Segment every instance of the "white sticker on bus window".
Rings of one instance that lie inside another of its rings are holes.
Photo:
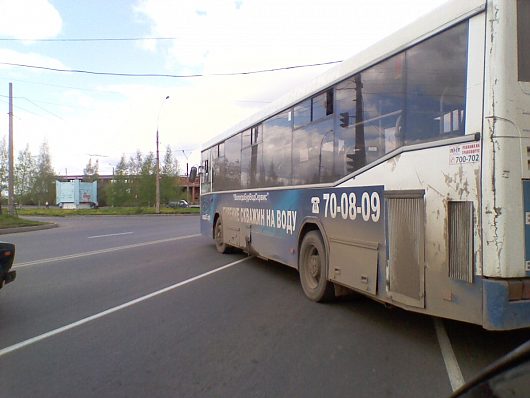
[[[480,143],[476,142],[469,143],[461,144],[449,147],[449,165],[456,165],[470,163],[476,163],[480,161],[481,149]]]

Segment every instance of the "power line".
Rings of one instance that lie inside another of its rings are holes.
[[[44,116],[31,111],[25,108],[18,105],[14,105],[14,108],[18,109],[23,110],[23,111],[38,117],[44,117]],[[0,102],[7,103],[9,103],[9,101],[1,99],[0,98]],[[14,113],[14,117],[18,119],[19,120],[23,120],[19,118],[15,112]],[[3,97],[5,97],[4,95]]]
[[[24,99],[33,103],[35,103],[33,101],[40,103],[52,105],[69,108],[76,109],[76,107],[71,106],[63,104],[52,102],[36,99],[31,100],[31,102],[27,97],[17,96],[12,97],[15,99]],[[8,98],[8,96],[2,95],[0,95],[0,97]],[[36,106],[39,106],[35,104],[33,104]]]
[[[25,97],[20,97],[20,98],[25,100],[30,103],[36,107],[49,114],[59,119],[64,121],[64,119],[56,114],[39,105],[31,100]]]
[[[12,97],[15,99],[22,99],[28,102],[34,106],[51,115],[59,119],[64,121],[64,119],[56,114],[39,105],[33,101],[26,97],[21,96]],[[0,97],[9,98],[8,96],[0,95]],[[27,110],[26,110],[23,108],[17,107],[31,113],[33,113]]]
[[[18,82],[26,84],[42,85],[52,87],[63,88],[81,91],[104,93],[117,94],[122,94],[118,91],[114,90],[94,89],[71,86],[55,84],[40,82],[27,80],[4,78],[3,79],[15,82]],[[40,101],[43,102],[45,101]],[[53,104],[56,105],[58,104]]]
[[[335,64],[343,61],[330,61],[320,63],[297,65],[252,71],[236,72],[201,74],[178,75],[168,74],[163,74],[147,73],[143,74],[129,73],[107,72],[103,72],[75,69],[67,69],[55,68],[33,65],[23,64],[4,62],[0,62],[0,65],[7,65],[11,66],[35,69],[45,70],[58,72],[75,73],[95,75],[130,77],[154,77],[177,78],[189,78],[215,76],[229,76],[248,75],[272,72],[287,70]]]
[[[75,38],[53,39],[43,39],[21,38],[0,38],[0,41],[20,41],[43,42],[89,42],[112,41],[154,41],[175,40],[178,38],[174,37],[133,37],[131,38]]]

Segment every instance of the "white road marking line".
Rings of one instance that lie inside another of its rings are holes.
[[[101,235],[91,236],[87,237],[87,239],[91,239],[98,238],[114,236],[126,235],[133,234],[133,232],[125,232],[121,233],[117,233]]]
[[[121,246],[104,249],[81,253],[74,254],[51,258],[36,260],[17,264],[12,267],[13,269],[17,269],[30,266],[73,259],[89,256],[107,253],[117,251],[140,247],[156,244],[188,239],[200,236],[200,234],[193,234],[195,235],[190,235],[170,238],[159,240]]]
[[[455,355],[448,335],[442,321],[438,318],[434,318],[434,324],[443,359],[445,364],[452,390],[455,391],[465,383],[463,376]]]
[[[0,350],[0,357],[14,351],[56,335],[87,323],[126,308],[147,300],[200,279],[236,265],[254,257],[247,257],[199,275],[175,284],[154,292],[133,300],[80,320],[37,336],[7,347]]]

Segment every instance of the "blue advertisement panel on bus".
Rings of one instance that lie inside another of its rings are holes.
[[[297,249],[299,232],[304,224],[309,221],[318,222],[325,231],[327,237],[331,235],[338,239],[384,243],[383,186],[373,186],[371,187],[321,188],[256,191],[203,195],[201,201],[201,232],[207,236],[212,236],[215,214],[219,212],[225,226],[230,225],[249,228],[249,247],[260,254],[295,267],[297,266]]]

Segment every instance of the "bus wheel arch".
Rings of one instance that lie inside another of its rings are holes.
[[[302,288],[306,296],[312,301],[321,302],[329,301],[335,297],[334,284],[328,280],[329,252],[324,237],[318,223],[307,223],[303,226],[299,237],[298,268]]]
[[[300,249],[304,238],[309,232],[313,231],[317,231],[321,236],[325,246],[326,253],[329,253],[329,247],[326,235],[323,227],[319,219],[310,217],[306,217],[302,222],[298,236],[298,256],[299,258]],[[297,268],[299,265],[297,263]]]

